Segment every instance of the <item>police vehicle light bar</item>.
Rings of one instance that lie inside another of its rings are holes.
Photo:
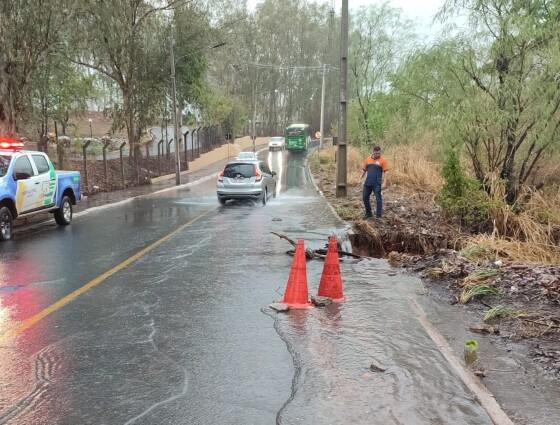
[[[12,150],[16,151],[22,149],[24,146],[23,142],[20,141],[12,138],[2,137],[0,137],[0,149],[8,150]]]

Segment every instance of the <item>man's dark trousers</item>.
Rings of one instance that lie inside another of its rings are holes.
[[[366,216],[372,216],[372,213],[370,201],[370,197],[372,192],[375,194],[376,202],[376,217],[381,218],[383,213],[382,196],[381,183],[375,183],[371,185],[364,184],[363,191],[363,204],[364,202]]]

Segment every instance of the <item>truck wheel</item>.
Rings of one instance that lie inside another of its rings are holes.
[[[11,211],[6,207],[0,207],[0,240],[5,241],[10,240],[12,236],[12,231],[13,219]]]
[[[72,203],[68,196],[63,196],[60,208],[55,211],[54,216],[56,223],[63,226],[71,224],[73,214]]]

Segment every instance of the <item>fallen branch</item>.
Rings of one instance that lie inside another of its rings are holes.
[[[527,318],[523,317],[519,317],[519,319],[524,321],[528,322],[541,326],[547,327],[548,329],[552,328],[556,329],[560,329],[560,326],[554,324],[549,322],[550,323],[545,323]]]
[[[293,246],[295,247],[296,245],[296,243],[291,239],[285,235],[274,232],[269,232],[274,235],[275,235],[281,239],[283,239],[287,241]]]
[[[324,259],[327,253],[327,249],[323,248],[323,249],[312,250],[310,249],[306,249],[306,257],[309,259],[315,258]],[[296,242],[290,238],[285,235],[274,232],[269,232],[278,237],[287,241],[294,247],[296,246]],[[364,257],[346,251],[338,250],[339,255],[349,256],[353,258],[360,259]],[[286,252],[290,255],[294,255],[294,250],[290,250]]]

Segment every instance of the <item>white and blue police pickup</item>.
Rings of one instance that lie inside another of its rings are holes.
[[[81,199],[80,180],[80,173],[76,171],[55,171],[54,167],[48,156],[42,152],[21,150],[24,144],[19,141],[0,137],[0,242],[11,239],[13,231],[13,220],[39,213],[48,212],[53,213],[56,222],[60,225],[68,225],[72,222],[73,206]]]

